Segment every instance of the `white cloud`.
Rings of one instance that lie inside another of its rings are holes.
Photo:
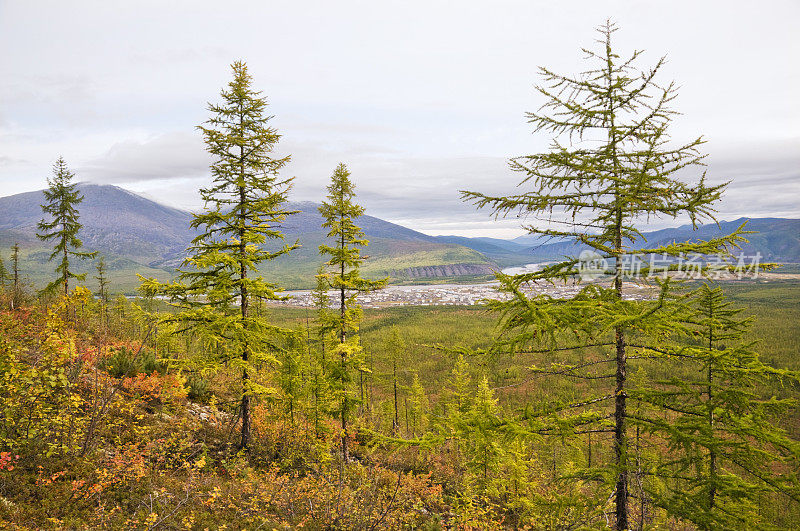
[[[92,181],[100,183],[130,183],[151,180],[182,179],[201,176],[207,173],[210,160],[204,149],[203,141],[199,134],[194,135],[180,132],[172,132],[149,138],[143,141],[132,140],[116,143],[102,156],[82,164],[79,169],[82,176]]]
[[[548,139],[532,134],[523,114],[542,103],[533,90],[538,65],[569,73],[584,67],[579,49],[592,43],[594,27],[610,16],[619,23],[619,49],[646,48],[644,64],[668,54],[665,77],[681,84],[674,134],[681,138],[707,134],[711,179],[735,178],[720,209],[722,215],[799,215],[797,127],[800,105],[794,93],[800,84],[800,46],[795,26],[800,6],[795,0],[772,1],[767,8],[744,1],[672,2],[668,11],[658,4],[624,0],[560,2],[510,0],[492,3],[464,1],[455,9],[445,0],[411,2],[301,1],[291,3],[235,1],[221,9],[219,2],[142,0],[134,3],[0,1],[0,162],[0,194],[43,188],[53,160],[62,153],[83,179],[122,184],[175,204],[197,206],[196,186],[208,180],[208,159],[194,126],[207,118],[206,102],[215,101],[229,78],[229,62],[246,59],[255,83],[268,96],[275,125],[284,136],[279,151],[294,156],[286,174],[297,176],[293,197],[318,201],[337,162],[349,163],[362,200],[371,213],[433,232],[493,230],[487,216],[460,202],[458,189],[508,194],[520,178],[505,167],[507,157],[541,151]]]

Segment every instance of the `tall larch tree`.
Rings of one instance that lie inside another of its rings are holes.
[[[95,278],[98,282],[98,288],[97,295],[102,305],[107,305],[109,301],[108,292],[108,287],[109,283],[107,275],[107,266],[104,258],[102,255],[97,262],[95,267],[96,267],[97,276]]]
[[[104,257],[101,255],[96,264],[96,269],[97,275],[95,278],[98,282],[98,287],[97,296],[100,303],[100,307],[101,321],[108,325],[108,312],[109,296],[108,289],[109,281],[107,275],[107,266]]]
[[[428,399],[417,372],[415,371],[412,376],[412,383],[410,387],[409,408],[409,413],[411,417],[411,437],[416,437],[426,431],[428,427],[428,421],[430,413],[430,405]]]
[[[399,431],[399,424],[398,381],[397,369],[398,361],[401,363],[401,372],[404,368],[403,360],[405,357],[406,345],[396,328],[393,327],[389,338],[387,342],[385,350],[389,355],[392,365],[392,384],[393,396],[394,416],[392,422],[392,433],[395,437]]]
[[[252,87],[252,79],[244,62],[232,63],[233,78],[221,93],[222,103],[208,105],[212,117],[199,127],[213,161],[211,165],[212,184],[200,191],[206,210],[194,216],[191,226],[203,232],[194,239],[175,283],[162,285],[154,279],[145,280],[142,287],[144,294],[164,294],[182,311],[165,319],[184,324],[178,330],[191,329],[213,345],[207,352],[207,358],[199,360],[207,370],[219,369],[224,362],[240,372],[242,385],[240,403],[241,429],[240,447],[247,448],[251,438],[252,396],[275,391],[254,381],[258,366],[268,362],[276,362],[275,352],[283,348],[290,332],[268,323],[264,317],[251,311],[253,300],[278,300],[277,286],[264,280],[257,267],[289,252],[298,244],[286,244],[280,228],[286,217],[296,212],[285,207],[292,178],[281,178],[279,173],[289,160],[288,156],[276,157],[273,151],[280,138],[277,130],[270,126],[266,98]]]
[[[19,252],[20,248],[18,242],[16,242],[12,247],[11,261],[12,265],[12,290],[10,306],[12,310],[18,308],[20,300],[21,291],[20,280],[19,257]]]
[[[9,275],[7,269],[1,255],[0,258],[0,289],[4,289],[7,281],[9,279]]]
[[[77,234],[83,226],[79,221],[78,205],[85,199],[77,189],[77,183],[73,183],[74,174],[69,170],[63,157],[59,157],[53,167],[52,177],[48,178],[48,189],[44,190],[45,202],[41,207],[46,217],[38,223],[37,237],[44,242],[54,241],[54,247],[48,260],[59,259],[56,271],[58,277],[43,290],[47,292],[63,287],[64,295],[68,295],[70,278],[82,281],[87,277],[85,273],[77,274],[71,267],[70,256],[81,260],[94,257],[97,253],[81,251],[83,245]]]
[[[332,245],[319,245],[320,254],[330,257],[326,263],[326,273],[319,276],[333,289],[339,293],[338,301],[339,311],[329,313],[330,328],[337,336],[338,344],[332,355],[339,355],[338,367],[331,362],[330,377],[339,402],[337,414],[341,424],[342,455],[345,462],[349,461],[348,437],[347,433],[348,419],[356,402],[350,395],[351,371],[361,368],[362,349],[357,335],[362,311],[356,300],[357,294],[376,290],[385,286],[388,279],[368,280],[361,276],[360,267],[365,259],[360,250],[369,243],[360,227],[354,222],[365,210],[355,202],[355,188],[350,178],[350,173],[344,164],[339,164],[332,175],[331,182],[327,189],[329,193],[326,200],[320,205],[319,210],[324,220],[323,227],[328,229],[327,237],[331,239]]]
[[[0,258],[0,294],[2,294],[4,298],[9,295],[7,286],[10,276],[1,255]],[[11,297],[9,296],[8,298],[9,306],[11,303]]]
[[[800,373],[774,368],[762,362],[756,350],[758,343],[748,340],[752,317],[747,317],[725,297],[721,287],[705,283],[688,298],[687,330],[690,340],[681,345],[661,347],[672,353],[672,358],[679,361],[659,389],[633,395],[637,399],[669,412],[670,416],[655,414],[638,419],[646,430],[658,437],[659,446],[671,449],[655,467],[656,475],[672,480],[647,492],[648,497],[675,517],[692,523],[702,529],[752,529],[775,523],[762,521],[758,508],[762,499],[769,495],[786,503],[800,502],[800,443],[790,438],[780,426],[779,419],[798,404],[793,400],[776,398],[767,390],[798,386]]]
[[[589,475],[606,478],[609,496],[614,500],[616,529],[630,528],[629,509],[629,442],[628,379],[630,339],[634,331],[641,336],[655,338],[676,326],[670,312],[670,279],[654,281],[660,294],[655,301],[627,300],[623,280],[639,256],[680,257],[692,253],[709,254],[724,252],[742,238],[739,233],[711,240],[649,247],[639,228],[652,218],[686,218],[695,226],[704,219],[713,219],[714,206],[726,185],[707,185],[702,169],[701,138],[673,145],[666,131],[675,113],[670,107],[676,95],[674,83],[662,84],[656,79],[664,63],[663,57],[650,69],[639,69],[640,50],[622,58],[611,46],[615,26],[609,22],[599,28],[598,50],[583,50],[592,67],[577,75],[562,75],[540,67],[544,83],[536,88],[545,101],[539,111],[526,114],[535,131],[552,134],[552,146],[547,152],[510,159],[511,169],[524,174],[520,186],[527,189],[508,197],[468,191],[463,192],[463,199],[490,209],[494,216],[519,215],[529,221],[524,227],[530,234],[571,241],[590,252],[600,281],[586,285],[571,299],[563,300],[535,292],[537,284],[576,280],[586,264],[576,256],[533,272],[516,275],[497,274],[501,289],[511,298],[491,303],[490,307],[501,314],[504,337],[497,347],[509,351],[542,350],[562,353],[590,348],[599,349],[599,357],[581,366],[560,366],[552,373],[613,383],[607,391],[581,402],[598,409],[594,420],[600,426],[584,426],[583,432],[610,430],[613,460],[609,467]],[[693,183],[685,180],[697,168],[700,177]],[[655,268],[641,267],[642,274],[653,274]],[[611,365],[614,371],[590,372]],[[602,421],[610,416],[612,426],[605,428]],[[585,415],[580,422],[589,422],[593,417]],[[578,404],[563,409],[572,411]],[[610,403],[610,411],[601,408]]]
[[[312,301],[317,312],[316,323],[316,332],[319,348],[321,370],[325,373],[326,355],[326,338],[331,331],[332,321],[330,314],[332,310],[330,309],[331,299],[328,293],[329,286],[324,263],[318,269],[315,276],[316,284],[314,289],[311,294]]]

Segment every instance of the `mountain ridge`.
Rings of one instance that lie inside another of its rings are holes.
[[[751,257],[760,252],[763,260],[784,263],[800,263],[800,219],[784,218],[755,218],[741,217],[734,220],[701,225],[695,230],[691,224],[642,233],[651,247],[661,246],[676,241],[691,241],[704,240],[732,233],[746,221],[745,231],[753,231],[753,234],[744,234],[747,240],[735,254],[742,253]],[[571,241],[555,241],[549,238],[532,235],[523,235],[508,241],[516,244],[518,248],[493,249],[488,246],[484,238],[472,238],[449,236],[438,236],[443,241],[456,242],[484,253],[488,257],[503,265],[513,266],[540,261],[557,259],[567,256],[574,256],[587,247]]]
[[[550,260],[577,254],[583,247],[570,242],[559,242],[528,235],[509,240],[483,237],[433,236],[369,215],[363,215],[357,220],[371,242],[365,252],[372,257],[365,262],[364,273],[376,278],[391,275],[394,281],[418,281],[428,279],[448,281],[490,279],[493,270]],[[84,228],[79,235],[87,249],[100,251],[106,258],[117,282],[129,291],[137,286],[136,274],[168,279],[183,259],[187,247],[198,232],[189,226],[194,215],[189,211],[165,205],[118,186],[87,183],[77,183],[85,198],[79,207]],[[780,218],[740,218],[735,220],[699,226],[695,231],[689,224],[644,233],[651,245],[663,245],[672,241],[706,239],[732,232],[745,221],[749,222],[746,229],[757,231],[741,249],[746,255],[761,252],[763,261],[800,263],[800,220]],[[300,248],[264,266],[262,271],[285,288],[309,287],[322,260],[317,249],[327,239],[318,210],[319,203],[303,201],[286,203],[287,208],[300,211],[286,219],[281,228],[289,242],[300,240]],[[41,206],[44,198],[42,190],[0,197],[0,249],[7,249],[16,241],[23,247],[23,268],[28,270],[34,283],[41,283],[52,275],[52,264],[48,263],[48,248],[35,237],[36,224],[42,217]],[[77,263],[78,271],[92,271],[91,263]]]
[[[132,277],[124,282],[126,291],[136,287],[136,274],[153,275],[168,278],[183,258],[187,247],[198,232],[190,227],[193,213],[159,203],[118,186],[87,183],[77,183],[85,200],[79,205],[80,221],[84,227],[79,234],[86,249],[98,251],[118,265],[118,281],[126,268]],[[371,241],[366,253],[372,256],[363,269],[366,274],[376,277],[390,275],[400,281],[431,277],[448,279],[488,277],[498,265],[480,253],[467,247],[439,242],[433,237],[373,216],[363,215],[357,221]],[[316,249],[327,238],[315,202],[287,202],[287,209],[301,211],[288,217],[281,227],[287,241],[301,240],[301,248],[263,266],[263,270],[285,287],[308,287],[313,283],[316,270],[323,260]],[[36,225],[42,217],[40,205],[44,200],[42,190],[0,197],[0,246],[7,248],[18,240],[24,249],[22,266],[27,268],[34,283],[39,284],[50,274],[45,245],[35,238]],[[78,271],[91,269],[90,264],[78,262]]]

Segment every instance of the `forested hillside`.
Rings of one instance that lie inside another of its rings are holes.
[[[0,471],[0,518],[28,528],[61,527],[176,528],[280,526],[322,528],[390,528],[407,527],[500,529],[527,522],[535,527],[561,527],[589,517],[594,507],[559,474],[589,462],[610,458],[600,433],[566,441],[560,433],[536,436],[526,451],[503,442],[508,435],[477,441],[466,420],[477,407],[486,407],[486,396],[476,394],[485,375],[493,400],[489,428],[523,416],[532,398],[567,402],[577,392],[568,377],[532,376],[527,369],[542,356],[464,357],[434,347],[446,339],[448,346],[471,350],[490,347],[496,320],[481,308],[402,308],[366,311],[362,331],[368,371],[356,380],[356,396],[362,397],[351,433],[352,464],[343,469],[337,459],[336,428],[327,411],[330,392],[322,395],[302,349],[295,365],[274,368],[276,392],[256,405],[251,449],[246,455],[236,453],[236,410],[230,371],[207,373],[178,361],[200,345],[158,326],[147,302],[112,301],[107,311],[78,292],[74,301],[82,311],[64,323],[58,307],[0,313],[4,409]],[[762,359],[773,366],[800,370],[800,343],[795,326],[800,316],[800,286],[795,282],[726,286],[735,301],[756,318],[750,339],[760,341]],[[759,495],[762,521],[787,530],[800,522],[798,507],[766,492]],[[306,309],[265,309],[271,321],[306,336]],[[759,388],[760,395],[800,399],[800,385]],[[796,441],[800,437],[799,412],[796,406],[778,421]],[[652,523],[666,528],[677,524],[662,517]],[[322,348],[313,328],[311,353]],[[491,465],[485,477],[482,466],[488,449]],[[397,429],[393,428],[395,413],[394,381],[397,385]],[[659,371],[657,364],[639,370]]]
[[[519,176],[520,193],[507,194],[492,179],[480,180],[481,190],[452,191],[489,218],[521,219],[529,237],[512,241],[488,238],[432,237],[367,215],[359,193],[359,173],[344,161],[331,167],[318,204],[289,201],[295,183],[269,103],[244,60],[231,63],[229,80],[207,107],[207,117],[197,128],[209,157],[208,178],[197,192],[203,208],[191,213],[166,207],[120,188],[80,183],[64,156],[55,160],[45,191],[0,198],[0,290],[0,527],[15,529],[617,529],[800,529],[800,278],[761,274],[798,257],[798,220],[760,219],[715,223],[718,206],[733,183],[706,181],[704,138],[671,139],[677,85],[663,80],[664,58],[648,64],[638,51],[617,51],[616,25],[606,20],[583,53],[585,70],[571,75],[540,68],[537,92],[545,103],[525,118],[549,148],[509,159],[509,168]],[[430,280],[489,280],[493,282],[460,287],[489,295],[476,304],[442,295],[441,306],[383,307],[375,294],[407,289],[389,283]],[[301,307],[287,308],[285,287],[310,287]],[[647,230],[650,219],[692,222],[676,229]],[[499,271],[500,266],[530,262],[538,267]]]

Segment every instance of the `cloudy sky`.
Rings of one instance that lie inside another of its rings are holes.
[[[367,212],[431,234],[514,236],[522,233],[516,220],[495,221],[459,201],[460,188],[499,194],[513,190],[519,176],[506,168],[507,157],[540,152],[548,143],[547,136],[533,134],[523,115],[543,103],[533,90],[540,64],[567,74],[583,68],[581,47],[592,46],[594,28],[610,16],[620,27],[615,37],[619,51],[646,50],[643,66],[667,55],[662,80],[674,79],[680,87],[673,137],[681,139],[705,135],[711,181],[734,180],[719,210],[723,220],[743,216],[800,216],[800,1],[782,1],[540,1],[272,1],[78,1],[0,0],[0,196],[44,188],[53,161],[62,154],[81,180],[120,185],[181,208],[198,208],[197,188],[208,182],[208,159],[195,127],[209,116],[206,109],[229,79],[232,60],[247,61],[256,86],[268,97],[274,124],[283,135],[279,153],[293,155],[288,174],[295,176],[294,200],[320,200],[333,167],[340,161],[348,164]]]

